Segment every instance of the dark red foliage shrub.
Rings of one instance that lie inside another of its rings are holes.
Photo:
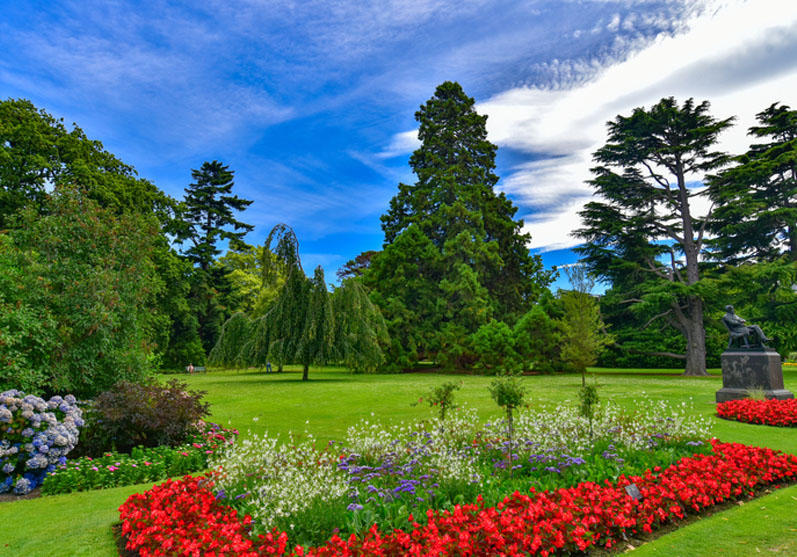
[[[456,506],[453,511],[427,512],[428,523],[422,525],[409,516],[407,531],[381,532],[375,524],[363,537],[350,536],[346,540],[334,535],[325,546],[305,550],[298,546],[291,551],[286,546],[287,536],[276,532],[254,539],[248,535],[249,515],[241,519],[232,510],[215,500],[206,480],[188,477],[179,482],[167,482],[144,493],[131,496],[120,508],[123,532],[127,537],[127,548],[143,555],[308,555],[318,557],[360,555],[539,555],[570,554],[594,547],[612,548],[628,533],[650,532],[662,524],[677,521],[687,515],[726,501],[751,496],[755,489],[778,482],[797,480],[797,457],[768,449],[713,441],[714,454],[686,458],[664,470],[649,470],[644,476],[622,477],[614,484],[585,483],[551,492],[514,493],[495,507],[483,507],[481,502]],[[641,501],[633,500],[623,489],[631,483],[635,483],[642,495]]]
[[[201,400],[205,393],[201,391],[190,391],[186,383],[174,379],[164,385],[156,382],[145,383],[119,382],[96,398],[86,413],[87,431],[78,444],[80,454],[94,456],[109,450],[128,452],[135,446],[155,447],[164,445],[177,446],[189,440],[196,431],[195,424],[209,414],[209,405]]]
[[[797,427],[797,399],[778,400],[774,399],[761,400],[745,399],[717,403],[717,413],[719,417],[743,422],[776,426]]]

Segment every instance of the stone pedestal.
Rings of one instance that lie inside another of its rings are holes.
[[[748,397],[751,389],[763,390],[766,398],[785,399],[795,398],[793,394],[784,388],[781,359],[778,353],[770,349],[764,349],[757,351],[731,350],[722,353],[721,358],[723,388],[716,392],[716,402],[721,402]]]

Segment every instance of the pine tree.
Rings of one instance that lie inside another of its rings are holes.
[[[190,241],[191,245],[185,251],[186,255],[203,270],[207,271],[213,261],[220,252],[217,246],[218,240],[227,239],[234,248],[244,245],[243,238],[247,232],[255,228],[236,219],[232,211],[242,211],[253,202],[231,194],[234,183],[234,172],[218,161],[203,163],[199,170],[192,170],[192,177],[195,181],[186,188],[185,207],[183,218],[186,226],[181,236],[181,241]]]
[[[685,374],[690,375],[707,375],[703,293],[701,292],[699,259],[705,248],[706,221],[693,216],[691,199],[698,194],[687,187],[687,176],[716,170],[728,162],[727,155],[712,150],[720,132],[730,126],[733,119],[716,120],[708,112],[708,101],[696,105],[691,98],[681,106],[671,97],[663,99],[649,109],[636,108],[629,117],[620,116],[608,123],[609,135],[607,143],[592,155],[598,165],[591,170],[595,176],[590,183],[605,201],[589,202],[581,213],[584,225],[576,234],[587,242],[579,249],[590,272],[603,280],[631,285],[637,292],[628,302],[648,304],[652,314],[667,319],[687,340]]]
[[[717,258],[729,263],[737,263],[744,260],[770,261],[785,253],[791,261],[797,262],[797,111],[775,103],[757,115],[760,125],[749,128],[749,135],[769,141],[752,145],[746,153],[736,158],[737,165],[722,172],[710,180],[710,196],[717,206],[710,226],[716,237],[712,242]]]

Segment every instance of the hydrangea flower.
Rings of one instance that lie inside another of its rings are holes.
[[[74,448],[78,440],[79,428],[83,426],[82,411],[77,405],[77,400],[71,394],[64,397],[56,396],[47,401],[33,395],[26,395],[20,391],[14,389],[0,393],[0,423],[10,423],[15,419],[23,418],[27,422],[22,430],[11,430],[0,435],[0,493],[11,491],[17,494],[24,494],[29,492],[41,483],[46,473],[53,470],[58,463],[65,462],[65,455]]]

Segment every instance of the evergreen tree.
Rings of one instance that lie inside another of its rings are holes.
[[[706,375],[706,351],[703,295],[701,291],[699,259],[704,250],[706,221],[692,215],[691,199],[698,194],[687,187],[687,176],[716,170],[728,162],[727,155],[712,150],[720,132],[730,126],[733,119],[717,120],[708,114],[709,102],[696,105],[691,98],[680,107],[673,98],[665,98],[649,109],[636,108],[630,117],[619,116],[608,124],[609,138],[605,145],[593,154],[598,165],[591,170],[595,176],[590,183],[605,201],[589,202],[581,213],[584,225],[576,234],[587,242],[579,250],[593,275],[608,281],[635,281],[635,288],[640,294],[632,300],[656,309],[650,313],[668,319],[686,338],[685,374],[690,375]],[[661,263],[664,256],[669,258],[667,263]]]
[[[797,111],[775,103],[757,115],[760,125],[749,128],[749,135],[767,142],[752,145],[746,153],[736,158],[737,165],[722,172],[710,181],[710,195],[716,206],[710,226],[716,237],[712,242],[717,258],[729,263],[737,263],[743,260],[771,261],[785,252],[791,261],[797,262]]]
[[[486,117],[476,113],[473,99],[467,96],[458,83],[446,82],[437,88],[433,97],[416,113],[422,145],[410,157],[410,164],[418,179],[414,185],[401,184],[382,220],[385,242],[384,251],[374,256],[365,275],[366,283],[374,292],[374,299],[385,315],[394,344],[391,357],[402,366],[412,366],[420,356],[431,356],[450,366],[462,365],[462,347],[467,337],[496,313],[509,321],[524,313],[550,281],[550,275],[543,271],[540,258],[529,254],[527,234],[521,233],[523,222],[513,219],[517,209],[503,193],[496,194],[493,189],[498,179],[494,172],[496,146],[487,140]],[[412,281],[425,283],[418,289],[401,289],[403,296],[393,288],[400,273]],[[432,335],[406,334],[408,329],[421,323]],[[416,259],[423,252],[424,262]],[[390,248],[401,244],[401,249]]]
[[[191,245],[185,250],[186,256],[206,272],[220,251],[217,246],[218,240],[227,239],[232,247],[244,246],[243,238],[247,232],[255,228],[236,219],[232,211],[242,211],[253,202],[231,194],[234,183],[234,172],[218,161],[203,163],[199,170],[192,170],[192,177],[195,181],[187,187],[184,203],[183,219],[186,226],[181,235],[180,241],[190,241]]]

